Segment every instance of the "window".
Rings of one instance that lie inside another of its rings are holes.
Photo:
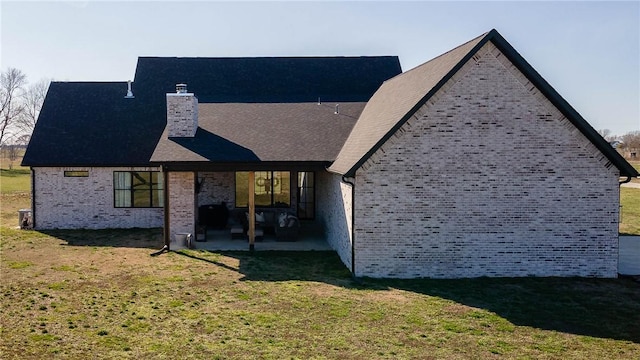
[[[290,173],[281,171],[257,171],[255,174],[255,207],[290,207]],[[236,172],[236,186],[235,207],[248,207],[248,184],[249,172]]]
[[[64,171],[64,177],[87,177],[89,176],[89,172],[87,171]]]
[[[303,219],[313,219],[315,215],[315,181],[313,172],[298,172],[298,181],[297,185],[298,189],[298,218]]]
[[[117,208],[128,208],[132,207],[137,208],[142,208],[161,207],[164,205],[163,192],[163,176],[161,172],[114,172],[114,206]]]

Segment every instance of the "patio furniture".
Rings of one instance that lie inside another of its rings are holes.
[[[241,212],[236,211],[232,212],[230,232],[231,239],[246,239],[248,235],[249,224],[248,223],[248,213],[243,211]],[[255,232],[255,241],[261,241],[264,239],[264,235],[265,217],[270,218],[269,216],[265,216],[267,212],[256,213]]]
[[[227,225],[229,217],[229,211],[224,201],[219,204],[215,204],[203,205],[199,207],[198,212],[199,225],[205,225],[213,229],[224,229]]]
[[[297,217],[291,214],[285,213],[281,213],[278,217],[278,223],[275,228],[275,232],[277,241],[297,241],[300,227],[299,221]]]

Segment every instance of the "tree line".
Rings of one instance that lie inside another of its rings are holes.
[[[13,163],[28,143],[36,123],[51,81],[45,78],[31,84],[27,83],[27,76],[21,70],[10,67],[0,73],[0,148],[3,157],[7,159],[9,169],[13,169]]]
[[[35,126],[50,83],[49,79],[42,79],[34,83],[28,84],[27,77],[21,70],[10,67],[0,73],[0,145],[26,145]]]

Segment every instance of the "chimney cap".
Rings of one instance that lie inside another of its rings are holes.
[[[185,83],[180,83],[176,84],[176,93],[181,94],[186,94],[187,92],[187,84]]]

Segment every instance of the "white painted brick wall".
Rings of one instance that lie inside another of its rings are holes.
[[[198,99],[191,93],[171,93],[166,94],[167,108],[167,124],[169,137],[194,137],[198,127]]]
[[[370,158],[356,174],[356,276],[412,278],[417,277],[447,278],[489,276],[582,276],[617,277],[619,188],[617,169],[535,89],[493,45],[488,44],[422,108],[404,127]]]
[[[168,172],[169,182],[169,220],[170,238],[173,242],[177,233],[186,233],[195,234],[195,209],[196,205],[195,188],[195,172]]]
[[[113,171],[160,171],[156,168],[136,167],[99,168],[55,167],[38,167],[33,169],[35,174],[35,219],[37,229],[90,229],[113,228],[131,228],[136,227],[145,228],[162,227],[163,221],[163,208],[114,208]],[[64,171],[77,171],[84,170],[89,172],[89,177],[64,177]]]
[[[352,191],[350,186],[342,182],[340,175],[323,172],[316,172],[317,180],[316,178],[317,219],[322,225],[325,230],[326,238],[328,243],[338,254],[345,265],[351,270],[352,254],[351,242],[352,228]]]

